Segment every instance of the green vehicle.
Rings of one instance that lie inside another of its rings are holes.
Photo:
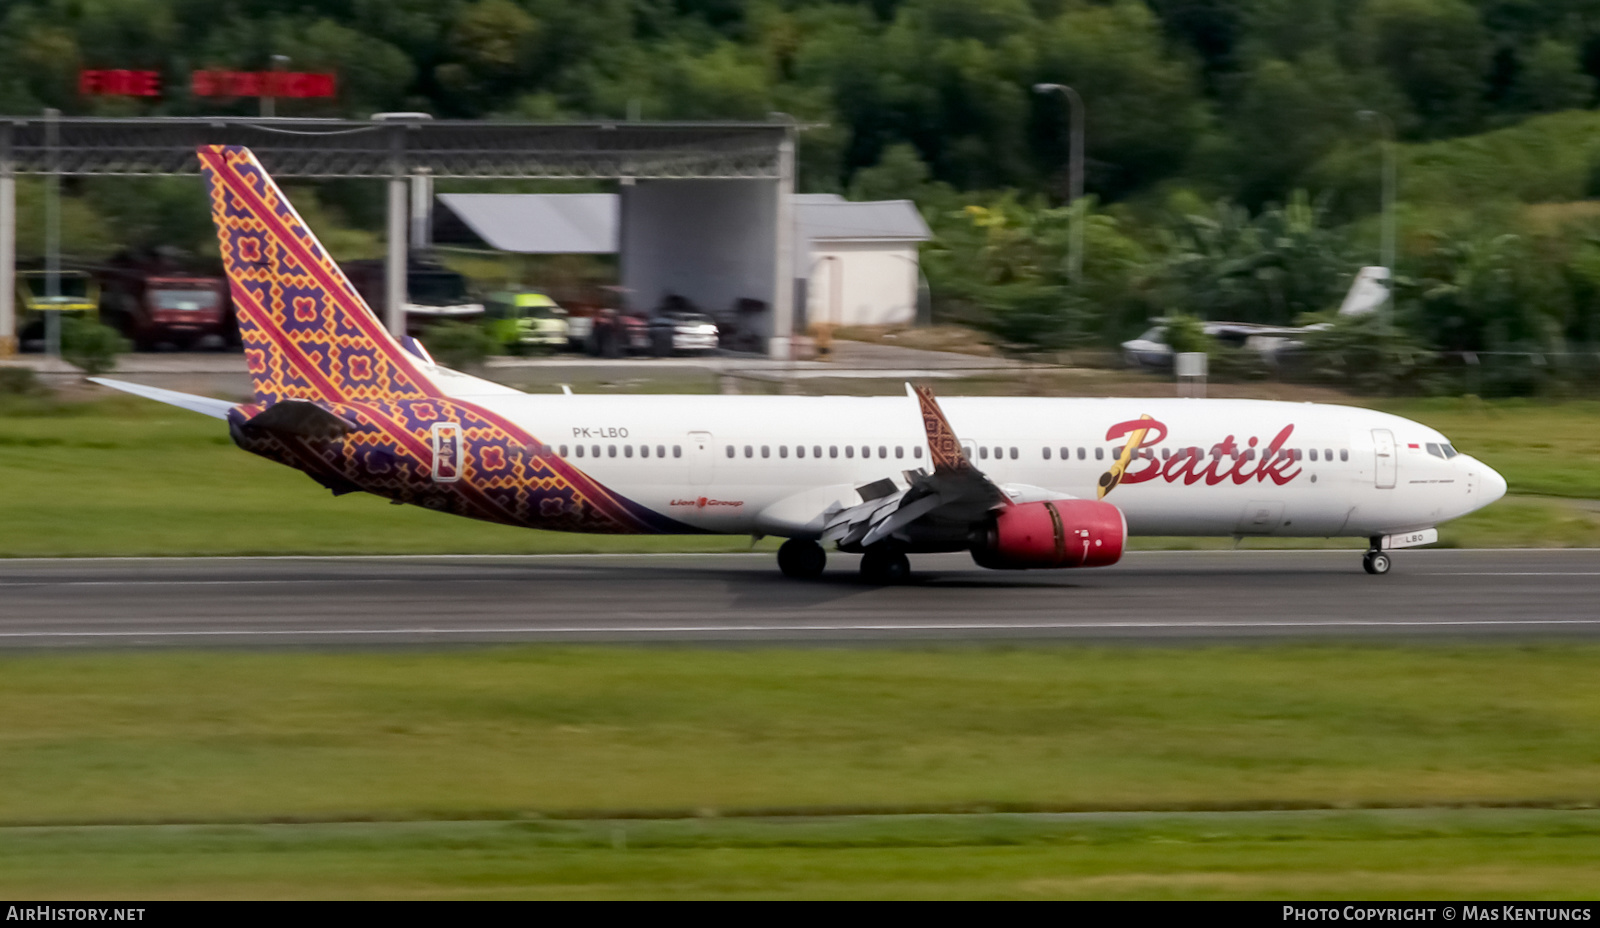
[[[485,304],[488,331],[497,342],[512,351],[535,350],[556,350],[566,347],[569,337],[568,313],[547,295],[536,291],[502,291],[490,295]]]

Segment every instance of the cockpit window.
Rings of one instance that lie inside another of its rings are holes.
[[[1427,453],[1435,457],[1444,458],[1445,456],[1438,443],[1426,443],[1425,446]]]
[[[1459,453],[1455,450],[1451,444],[1446,443],[1441,445],[1445,458],[1448,459],[1452,458]]]

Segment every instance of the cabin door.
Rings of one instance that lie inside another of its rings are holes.
[[[438,422],[431,426],[432,465],[431,472],[433,481],[437,483],[451,483],[459,480],[461,473],[462,442],[461,429],[458,423]]]
[[[1372,432],[1375,450],[1375,486],[1380,489],[1393,489],[1396,483],[1397,463],[1395,442],[1391,431],[1386,429],[1374,429]]]

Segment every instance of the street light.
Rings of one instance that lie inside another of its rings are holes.
[[[275,116],[275,98],[271,92],[277,88],[274,86],[262,87],[262,94],[260,98],[260,113],[262,117],[270,118]],[[286,66],[291,60],[289,56],[278,54],[271,55],[272,72],[280,72],[286,70]],[[271,77],[266,80],[273,80]]]
[[[1069,183],[1068,204],[1075,208],[1069,234],[1069,276],[1075,284],[1081,280],[1083,253],[1083,215],[1075,209],[1083,195],[1083,167],[1084,107],[1081,99],[1074,89],[1066,85],[1055,83],[1038,83],[1033,86],[1034,92],[1043,95],[1055,92],[1062,94],[1069,103],[1070,134],[1069,141]]]
[[[1384,114],[1374,110],[1362,110],[1357,113],[1359,119],[1367,123],[1377,123],[1381,136],[1380,144],[1383,156],[1382,179],[1381,261],[1387,272],[1386,288],[1389,294],[1380,308],[1383,329],[1388,330],[1391,311],[1395,276],[1396,224],[1395,208],[1396,188],[1395,143],[1393,122]]]

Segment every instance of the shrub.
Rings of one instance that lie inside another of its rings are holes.
[[[0,367],[0,395],[9,396],[30,396],[39,395],[45,392],[33,369],[22,367]]]
[[[431,355],[442,365],[455,369],[464,369],[480,366],[498,346],[494,338],[480,325],[460,322],[443,322],[429,329],[423,339]]]
[[[117,356],[131,349],[131,344],[114,329],[95,320],[68,316],[61,319],[61,351],[64,359],[91,377],[108,372],[115,368]]]

